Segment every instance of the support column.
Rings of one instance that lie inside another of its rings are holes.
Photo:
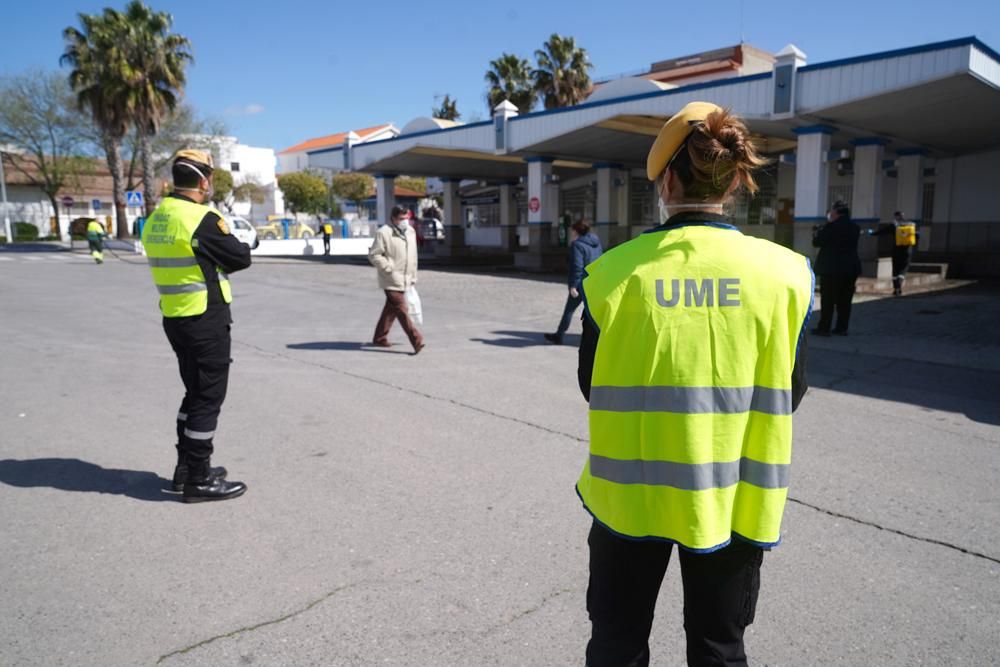
[[[831,136],[837,129],[827,125],[814,125],[794,129],[798,139],[795,162],[795,187],[793,249],[803,254],[812,255],[814,250],[811,245],[813,226],[826,221],[829,174],[827,155],[830,149]]]
[[[923,173],[926,150],[919,149],[902,149],[897,152],[897,198],[896,209],[902,212],[905,218],[919,223],[923,218]]]
[[[395,174],[375,174],[376,186],[376,225],[389,224],[391,211],[395,204],[395,195],[394,188]]]
[[[460,179],[442,179],[443,197],[445,238],[443,242],[437,245],[436,254],[451,256],[466,248],[465,235],[465,227],[461,209],[461,200],[459,192]]]
[[[558,219],[558,184],[553,182],[553,167],[551,158],[537,157],[527,159],[528,165],[528,200],[529,248],[532,253],[542,253],[552,247],[552,230]]]
[[[851,209],[853,220],[863,226],[875,226],[880,220],[884,150],[886,140],[879,137],[867,137],[851,141],[855,147],[853,159],[853,179]],[[862,235],[858,247],[864,276],[880,278],[891,274],[891,266],[884,260],[888,258],[879,258],[878,247],[878,237]]]
[[[607,249],[619,241],[619,228],[621,220],[619,216],[620,208],[618,204],[619,194],[623,182],[620,176],[621,165],[612,163],[597,163],[593,166],[597,169],[597,186],[596,219],[594,223],[594,227],[603,247]]]
[[[501,247],[506,252],[514,252],[518,250],[517,222],[517,204],[515,198],[515,189],[513,184],[502,184],[499,188],[499,222],[501,230]]]

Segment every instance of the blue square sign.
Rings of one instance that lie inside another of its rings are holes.
[[[101,200],[97,199],[93,199],[91,203],[92,205],[92,209],[95,211],[99,211],[101,208]]]
[[[126,191],[126,203],[128,207],[143,207],[143,196],[142,192],[138,191]]]

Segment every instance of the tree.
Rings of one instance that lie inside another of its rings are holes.
[[[57,220],[59,213],[58,195],[64,188],[79,185],[79,176],[93,172],[92,161],[80,156],[81,147],[87,140],[88,122],[74,107],[73,95],[65,78],[55,73],[33,72],[0,80],[0,145],[6,144],[14,150],[0,153],[8,169],[19,173],[47,196]]]
[[[422,177],[402,176],[398,176],[395,180],[395,186],[415,191],[421,193],[421,195],[425,194],[427,189],[426,178]]]
[[[353,172],[343,172],[333,176],[331,180],[331,190],[338,198],[354,203],[359,212],[363,201],[371,196],[375,188],[374,178],[368,174]]]
[[[232,194],[234,201],[249,201],[251,206],[250,211],[251,220],[253,215],[253,206],[265,203],[267,196],[267,190],[259,181],[256,176],[248,175],[243,178],[241,183],[233,188]]]
[[[531,74],[531,67],[529,61],[513,54],[503,53],[501,57],[490,62],[490,68],[485,75],[485,80],[490,86],[487,96],[487,102],[491,116],[494,108],[504,100],[508,100],[517,107],[520,113],[529,113],[533,108],[537,99],[537,95]]]
[[[531,74],[537,93],[542,96],[545,109],[559,108],[578,104],[585,99],[592,87],[589,72],[592,67],[585,49],[577,47],[573,37],[563,37],[554,33],[540,50],[535,50],[536,67]]]
[[[154,181],[155,171],[152,138],[156,136],[164,119],[174,112],[186,82],[185,67],[193,60],[190,41],[183,36],[169,33],[174,18],[168,13],[154,11],[138,0],[131,0],[123,13],[112,20],[123,33],[121,42],[129,67],[123,69],[125,96],[138,138],[143,169],[146,215],[150,214],[156,204]],[[106,14],[116,12],[105,9]]]
[[[226,202],[233,192],[233,178],[231,172],[224,169],[218,168],[213,171],[212,182],[212,202],[217,206]]]
[[[181,104],[171,113],[164,117],[159,130],[151,142],[151,153],[153,157],[153,177],[164,173],[171,163],[176,152],[184,147],[205,150],[211,152],[217,148],[220,138],[228,134],[225,125],[220,121],[199,118],[190,106]],[[140,170],[142,158],[139,132],[133,128],[126,137],[123,143],[125,167],[126,190],[136,190],[142,182],[143,174]]]
[[[329,202],[327,186],[323,178],[310,172],[295,172],[279,176],[278,185],[284,195],[285,202],[293,214],[301,212],[319,216],[328,210]]]
[[[458,121],[461,116],[457,109],[457,101],[452,99],[446,93],[440,107],[432,109],[432,117],[450,121]]]
[[[79,109],[89,111],[99,131],[100,144],[105,153],[113,182],[113,192],[118,238],[126,238],[130,234],[126,214],[123,169],[120,150],[122,141],[131,123],[125,86],[126,72],[130,67],[121,47],[121,28],[118,13],[107,8],[102,15],[78,14],[81,30],[69,26],[63,32],[66,48],[60,59],[61,64],[71,66],[69,82],[75,94]]]

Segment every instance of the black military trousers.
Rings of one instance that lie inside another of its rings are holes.
[[[201,316],[180,318],[164,318],[164,330],[177,357],[180,374],[185,388],[185,394],[179,409],[176,423],[179,454],[193,462],[208,461],[213,452],[213,441],[219,414],[227,392],[231,347],[231,338],[228,312],[216,313],[210,311]]]
[[[828,274],[820,276],[821,316],[817,328],[824,332],[830,332],[835,312],[836,312],[836,325],[833,331],[838,332],[847,332],[851,314],[853,297],[855,293],[857,277],[853,275],[844,275]]]
[[[587,595],[587,607],[592,623],[592,636],[586,651],[587,667],[646,667],[650,660],[648,641],[656,602],[673,547],[667,542],[630,540],[617,536],[595,522],[588,538],[590,549],[590,577]],[[692,667],[747,664],[743,639],[745,630],[753,621],[759,590],[763,549],[734,538],[731,544],[717,551],[703,554],[678,548],[684,597],[684,625],[687,641],[687,661]]]

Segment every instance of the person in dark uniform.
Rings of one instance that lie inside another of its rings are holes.
[[[183,492],[183,501],[188,503],[236,498],[246,491],[246,484],[226,480],[227,470],[210,466],[217,421],[227,391],[231,346],[231,292],[228,274],[250,267],[250,249],[234,237],[221,214],[204,203],[211,199],[213,160],[208,152],[182,149],[175,157],[172,167],[174,192],[163,199],[144,226],[142,240],[155,284],[159,293],[165,333],[177,357],[185,392],[176,420],[177,444],[177,462],[173,477],[173,490]]]
[[[895,211],[893,223],[881,226],[878,230],[869,230],[868,234],[876,236],[892,235],[894,242],[892,254],[893,296],[901,296],[903,286],[911,259],[911,251],[919,239],[915,223],[907,220],[901,211]]]
[[[856,281],[861,272],[861,264],[858,252],[858,244],[861,231],[859,226],[851,220],[849,207],[843,201],[836,201],[827,216],[828,222],[815,230],[812,243],[819,249],[814,272],[820,277],[821,307],[821,317],[817,327],[812,330],[815,335],[826,336],[832,334],[847,335]],[[835,309],[837,326],[832,328]]]
[[[330,242],[333,229],[332,224],[329,220],[321,223],[318,230],[323,234],[324,255],[328,256],[330,253]]]

